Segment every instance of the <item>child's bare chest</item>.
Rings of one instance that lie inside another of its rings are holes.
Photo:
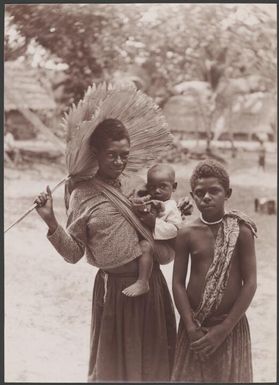
[[[192,263],[201,263],[210,264],[213,260],[214,254],[215,244],[218,228],[211,229],[211,228],[204,227],[195,232],[196,233],[192,236],[190,248],[190,252],[192,259]]]
[[[202,228],[195,232],[191,238],[190,251],[191,259],[191,263],[195,270],[202,272],[203,269],[205,273],[213,261],[214,257],[216,239],[219,227],[217,226],[208,227]],[[239,259],[237,257],[238,253],[238,244],[236,244],[235,249],[233,254],[232,263],[233,268],[238,266],[234,263]]]

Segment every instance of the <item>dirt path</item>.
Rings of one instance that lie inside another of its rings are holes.
[[[5,235],[5,382],[86,382],[89,345],[92,285],[97,270],[89,266],[83,260],[76,265],[71,265],[64,262],[46,239],[46,227],[39,219],[36,213],[32,213],[22,223]],[[261,256],[258,263],[259,275],[258,291],[248,312],[253,342],[254,378],[255,382],[274,382],[276,377],[276,279],[275,230],[270,228],[270,237],[266,240],[274,254]],[[48,183],[52,186],[63,176],[63,172],[46,167],[40,167],[41,172],[34,170],[23,171],[7,170],[5,174],[5,224],[11,223],[32,201],[35,192],[39,192]],[[275,174],[260,177],[244,169],[234,175],[233,184],[250,184],[256,188],[261,186],[265,177],[266,189],[274,194],[275,182]],[[66,218],[63,206],[63,188],[55,192],[55,207],[59,221],[65,223]],[[192,166],[191,162],[187,167],[178,165],[176,169],[178,177],[188,178]],[[172,264],[162,268],[170,288],[171,282]]]

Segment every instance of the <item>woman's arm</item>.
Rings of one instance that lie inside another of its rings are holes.
[[[66,262],[74,264],[76,263],[83,257],[85,249],[83,245],[75,240],[68,232],[63,229],[63,227],[58,224],[54,233],[48,232],[47,237],[58,253],[63,257]]]
[[[67,262],[72,263],[76,263],[81,259],[84,254],[84,247],[78,242],[60,226],[55,216],[53,208],[53,201],[51,192],[49,186],[47,186],[46,193],[42,193],[37,196],[34,201],[37,205],[36,209],[38,213],[43,220],[48,226],[48,231],[47,238],[52,244],[58,252]]]

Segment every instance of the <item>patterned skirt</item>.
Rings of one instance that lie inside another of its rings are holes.
[[[100,269],[96,276],[93,293],[92,316],[90,347],[90,356],[88,382],[113,381],[170,381],[174,358],[176,335],[176,324],[173,306],[167,284],[159,267],[155,264],[149,281],[150,291],[146,294],[136,297],[128,297],[122,294],[122,290],[136,281],[138,275],[124,274],[106,274]]]
[[[193,382],[234,383],[249,383],[253,382],[252,377],[252,370],[251,347],[249,325],[246,317],[244,315],[222,344],[206,361],[202,362],[195,357],[193,353],[189,348],[189,341],[182,320],[180,320],[179,328],[178,332],[174,368],[172,376],[172,381]]]

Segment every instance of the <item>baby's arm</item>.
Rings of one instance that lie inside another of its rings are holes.
[[[174,299],[175,304],[180,315],[184,323],[187,333],[189,337],[190,341],[194,341],[202,337],[204,333],[195,323],[192,314],[193,314],[190,303],[188,297],[185,285],[188,268],[190,249],[190,227],[184,227],[179,230],[176,240],[175,247],[175,254],[173,276],[173,282],[172,286]]]
[[[175,238],[181,225],[182,221],[181,214],[176,205],[176,201],[169,201],[166,210],[166,214],[161,218],[156,217],[154,232],[153,230],[153,235],[155,240],[167,240]]]
[[[240,231],[238,241],[238,256],[240,263],[241,276],[243,284],[238,297],[228,315],[222,323],[211,328],[209,328],[209,332],[200,340],[192,344],[193,349],[204,354],[210,355],[217,349],[245,313],[250,304],[255,293],[257,284],[256,269],[256,261],[254,239],[252,232],[246,225],[242,224],[240,226]]]

